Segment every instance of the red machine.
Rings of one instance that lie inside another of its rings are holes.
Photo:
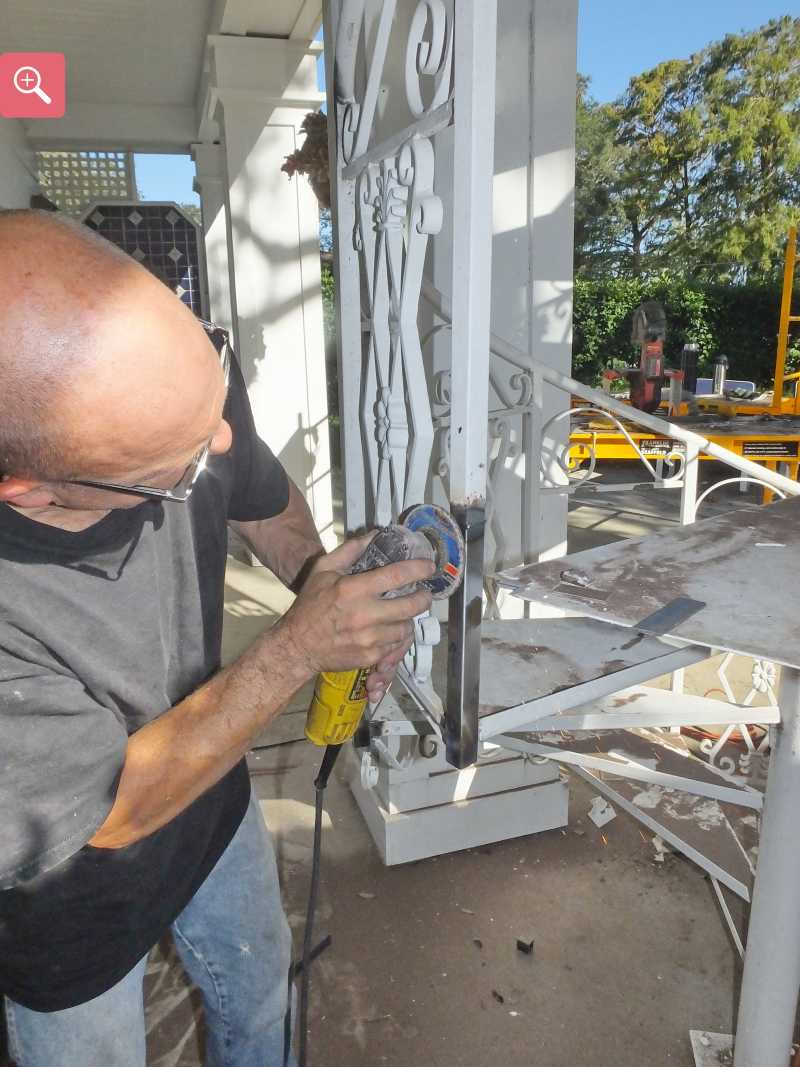
[[[676,372],[664,371],[663,349],[666,336],[666,316],[663,308],[657,301],[645,301],[634,311],[631,338],[632,343],[640,348],[640,362],[638,367],[623,368],[619,370],[606,369],[602,377],[608,381],[624,378],[629,382],[631,406],[646,412],[654,412],[660,404],[662,382],[665,377],[672,377]]]

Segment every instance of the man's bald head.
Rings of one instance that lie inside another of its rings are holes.
[[[144,473],[179,457],[213,431],[220,414],[220,373],[214,350],[196,319],[168,288],[130,257],[83,225],[45,211],[0,211],[0,473],[52,481],[86,477],[121,481],[127,471]]]

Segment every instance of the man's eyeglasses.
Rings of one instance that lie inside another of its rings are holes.
[[[68,480],[65,484],[110,490],[115,492],[178,502],[187,501],[199,477],[206,467],[213,437],[193,457],[177,484],[170,489],[141,485],[127,485],[97,480]],[[222,328],[208,322],[201,320],[202,325],[219,355],[226,386],[228,385],[232,355],[228,332]]]

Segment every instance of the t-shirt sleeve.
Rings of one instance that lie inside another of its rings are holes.
[[[238,362],[234,357],[231,364],[230,383],[224,416],[232,427],[233,441],[229,455],[232,466],[233,484],[228,506],[228,519],[241,522],[256,521],[276,516],[286,508],[289,498],[289,481],[281,463],[257,433],[245,384]]]
[[[0,863],[0,890],[11,888],[54,867],[80,850],[104,822],[113,804],[126,750],[127,732],[113,712],[95,702],[77,678],[18,660],[0,647]]]

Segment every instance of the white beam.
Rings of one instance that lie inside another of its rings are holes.
[[[763,794],[755,790],[717,784],[698,779],[661,772],[620,757],[615,759],[609,755],[595,756],[528,741],[522,736],[498,734],[491,741],[503,748],[553,760],[572,766],[606,774],[610,774],[670,790],[676,790],[760,811],[763,805]]]
[[[454,42],[455,95],[454,156],[453,223],[452,298],[453,302],[451,394],[450,479],[450,502],[467,507],[485,505],[490,316],[491,312],[492,183],[495,122],[495,68],[496,4],[475,0],[462,0],[457,12],[458,26]]]
[[[70,104],[65,116],[61,119],[28,121],[26,131],[32,144],[38,148],[125,149],[136,151],[187,152],[190,144],[197,139],[195,112],[192,106],[168,105],[163,106],[107,104],[79,101]]]
[[[206,141],[219,139],[219,108],[223,103],[260,104],[265,110],[265,122],[270,121],[265,109],[290,108],[306,111],[318,110],[326,96],[317,89],[316,61],[322,50],[322,44],[280,39],[249,38],[213,34],[208,37],[208,69],[201,78],[196,107],[196,125],[199,139]]]
[[[223,35],[211,35],[208,39],[211,55],[212,80],[215,86],[227,89],[259,93],[268,98],[285,99],[304,99],[311,103],[325,100],[317,87],[316,60],[322,49],[321,45],[300,41],[266,38],[235,37]]]
[[[197,171],[192,187],[200,195],[204,238],[206,253],[206,267],[210,310],[208,315],[212,321],[231,331],[233,324],[229,271],[227,207],[227,172],[224,148],[219,144],[199,144],[192,145],[192,156]]]
[[[514,730],[536,733],[543,733],[562,730],[567,732],[643,728],[660,728],[711,725],[717,726],[746,724],[771,725],[780,723],[780,709],[776,706],[748,707],[726,703],[717,699],[683,693],[676,695],[673,691],[641,685],[618,690],[612,694],[568,711],[546,716],[523,726],[513,726]]]
[[[252,34],[282,38],[312,39],[322,20],[322,0],[216,0],[210,23],[213,32],[241,36]]]

